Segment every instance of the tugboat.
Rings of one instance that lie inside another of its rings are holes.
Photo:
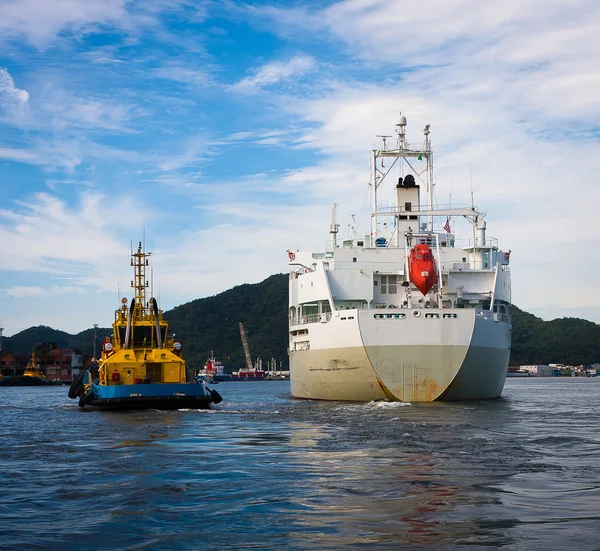
[[[23,375],[13,376],[0,376],[0,386],[41,386],[50,385],[51,383],[45,376],[40,367],[36,362],[34,352],[32,352],[31,358],[28,362]]]
[[[121,300],[121,307],[116,311],[112,338],[107,338],[103,345],[101,358],[74,380],[69,390],[69,398],[79,398],[79,407],[94,406],[99,409],[205,409],[223,400],[217,392],[206,387],[205,381],[189,379],[186,364],[182,357],[182,343],[168,335],[168,323],[164,320],[155,298],[146,299],[147,282],[145,272],[150,254],[144,252],[140,241],[137,252],[131,252],[131,265],[134,269],[134,279],[131,285],[136,292],[129,305],[126,297]]]

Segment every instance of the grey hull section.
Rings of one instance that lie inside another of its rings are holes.
[[[292,395],[300,398],[354,401],[389,400],[412,402],[443,400],[459,400],[495,398],[501,395],[505,381],[510,350],[510,324],[476,319],[469,330],[470,338],[465,345],[435,344],[416,344],[378,345],[295,351],[290,353],[291,372],[290,377]]]
[[[489,348],[472,346],[469,349],[464,362],[455,379],[441,398],[445,400],[463,400],[496,398],[501,396],[506,379],[510,350],[503,350],[495,348]]]

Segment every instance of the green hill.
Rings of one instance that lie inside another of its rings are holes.
[[[94,334],[94,329],[88,329],[74,335],[45,326],[40,325],[26,329],[10,337],[3,337],[3,349],[18,354],[30,354],[35,347],[40,343],[44,342],[49,343],[54,343],[57,348],[69,348],[80,351],[84,355],[91,356],[93,352]],[[106,336],[112,335],[112,328],[97,328],[97,353],[99,354],[101,344]]]
[[[276,274],[259,283],[240,285],[214,296],[195,300],[165,312],[164,316],[171,324],[170,329],[183,343],[184,356],[194,369],[205,362],[211,351],[232,371],[246,365],[237,322],[242,322],[246,331],[253,360],[260,356],[264,364],[272,358],[283,362],[284,369],[288,367],[287,343],[288,274]],[[578,318],[565,318],[546,321],[511,305],[513,331],[511,365],[562,363],[576,365],[600,362],[600,325]],[[43,326],[30,328],[4,340],[4,349],[27,355],[40,342],[55,342],[57,346],[76,348],[86,355],[92,355],[93,339],[93,328],[74,335]],[[97,328],[98,347],[111,332],[111,328]]]
[[[547,321],[521,310],[515,306],[511,306],[512,336],[511,365],[562,363],[570,365],[587,365],[600,362],[600,325],[578,318],[563,318]]]
[[[287,330],[288,278],[287,274],[278,274],[270,277],[258,284],[246,284],[235,287],[216,296],[198,299],[165,312],[164,318],[170,321],[171,329],[183,342],[184,355],[193,366],[197,363],[204,363],[212,350],[216,358],[221,360],[227,367],[236,370],[245,365],[244,353],[241,342],[238,323],[242,322],[247,335],[252,359],[262,357],[263,365],[273,357],[286,368],[288,364],[287,347]]]
[[[70,340],[72,336],[66,332],[54,329],[47,326],[40,325],[26,329],[10,337],[3,337],[3,350],[7,350],[19,354],[30,354],[35,346],[39,343],[44,342],[54,342],[58,348],[68,348]]]

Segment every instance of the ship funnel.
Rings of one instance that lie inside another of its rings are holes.
[[[135,306],[135,299],[132,298],[130,306],[129,314],[127,319],[127,323],[125,337],[124,348],[126,349],[130,348],[131,330],[132,318]]]
[[[156,327],[157,345],[158,348],[162,348],[162,337],[161,333],[160,326],[159,312],[157,302],[155,298],[151,298],[151,301],[154,314]]]

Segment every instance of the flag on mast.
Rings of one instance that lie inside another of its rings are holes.
[[[451,233],[451,228],[449,220],[449,217],[447,217],[447,220],[444,226],[443,227],[445,231],[449,234]]]

